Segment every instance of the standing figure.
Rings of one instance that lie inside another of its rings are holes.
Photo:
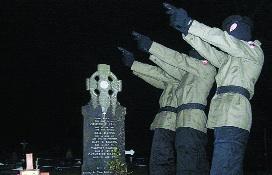
[[[223,21],[223,30],[216,28],[212,28],[192,19],[183,8],[178,9],[169,4],[165,3],[164,6],[168,9],[167,13],[170,14],[170,25],[182,33],[184,40],[188,42],[192,47],[196,49],[198,53],[209,60],[211,64],[218,68],[218,74],[216,75],[217,91],[211,102],[208,118],[207,127],[214,129],[214,133],[215,139],[211,171],[211,175],[243,175],[243,160],[246,147],[252,122],[252,115],[250,101],[254,93],[254,86],[260,74],[264,60],[263,52],[260,46],[262,44],[257,40],[251,41],[252,22],[248,17],[244,17],[237,15],[230,16]]]
[[[206,154],[207,134],[206,124],[207,118],[204,111],[207,103],[207,97],[214,82],[214,78],[216,74],[216,69],[193,50],[190,52],[191,56],[177,52],[158,43],[152,42],[150,38],[136,32],[133,32],[134,39],[137,41],[138,48],[142,51],[150,53],[149,59],[159,67],[155,68],[161,70],[165,76],[164,87],[165,88],[160,99],[160,109],[151,125],[151,129],[154,130],[150,159],[150,175],[172,175],[176,174],[180,175],[193,174],[193,175],[200,174],[204,175],[208,174],[208,162]],[[131,69],[135,72],[141,71],[141,75],[144,74],[150,77],[150,74],[157,79],[160,74],[150,71],[155,69],[145,69],[137,62],[133,62]],[[165,83],[168,80],[175,80],[175,85],[171,84],[171,91],[166,90],[170,84]],[[127,57],[123,51],[123,60]]]

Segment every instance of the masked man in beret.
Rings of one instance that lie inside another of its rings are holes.
[[[218,28],[212,28],[191,18],[185,10],[181,8],[177,8],[165,2],[164,4],[170,17],[170,26],[181,32],[184,40],[192,46],[199,54],[207,59],[213,65],[218,68],[218,72],[216,76],[217,90],[215,95],[211,101],[207,124],[207,127],[214,129],[214,133],[215,139],[211,171],[211,175],[243,175],[243,160],[252,122],[252,116],[250,100],[254,94],[254,86],[257,81],[262,69],[264,58],[263,52],[261,48],[261,44],[258,40],[252,41],[252,29],[253,25],[251,20],[247,17],[236,15],[230,16],[223,21],[222,30]]]

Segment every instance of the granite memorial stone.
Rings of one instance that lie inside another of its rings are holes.
[[[91,98],[90,102],[86,105],[82,107],[83,123],[83,154],[82,175],[96,175],[100,174],[107,175],[111,175],[115,172],[110,171],[109,162],[115,159],[113,152],[117,149],[120,153],[123,161],[125,164],[125,139],[124,120],[126,112],[125,108],[118,103],[117,98],[117,93],[121,91],[121,81],[117,79],[115,75],[110,71],[110,66],[103,64],[98,64],[98,70],[91,77],[87,79],[87,88],[90,92]]]

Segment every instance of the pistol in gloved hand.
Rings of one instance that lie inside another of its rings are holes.
[[[135,31],[134,32],[133,30],[132,35],[137,42],[137,45],[138,49],[144,52],[147,52],[147,54],[152,44],[152,40],[147,36],[141,34]]]
[[[122,61],[124,65],[130,68],[131,68],[132,65],[135,59],[133,53],[128,51],[128,50],[125,49],[121,47],[117,47],[120,52],[121,50],[122,57]]]
[[[188,31],[193,21],[191,17],[189,17],[187,11],[181,8],[177,8],[174,6],[170,4],[165,2],[163,5],[166,9],[167,10],[166,12],[169,16],[170,14],[170,26],[171,26],[182,33],[186,35],[188,34]]]

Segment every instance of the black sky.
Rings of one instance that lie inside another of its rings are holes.
[[[134,148],[139,153],[148,154],[151,141],[151,133],[148,128],[154,117],[158,108],[158,99],[161,92],[132,75],[130,71],[122,65],[119,54],[115,47],[121,46],[133,51],[138,60],[149,63],[148,56],[137,50],[135,43],[130,35],[132,29],[147,35],[156,41],[184,53],[189,49],[178,32],[169,27],[167,17],[162,6],[163,1],[153,0],[146,1],[142,0],[133,1],[125,0],[38,0],[19,0],[17,1],[1,1],[1,26],[0,30],[1,34],[1,90],[2,96],[0,131],[0,146],[11,151],[16,148],[23,139],[30,143],[32,149],[38,152],[51,149],[55,145],[59,145],[64,149],[72,147],[80,153],[82,141],[82,125],[81,106],[85,105],[90,99],[89,94],[85,87],[85,79],[97,70],[97,65],[102,63],[111,65],[112,72],[123,81],[123,90],[118,96],[120,103],[127,107],[126,126],[127,149]],[[168,1],[187,10],[191,17],[210,26],[220,27],[221,21],[229,15],[236,14],[238,9],[242,15],[251,15],[255,13],[254,19],[255,25],[254,38],[260,40],[265,54],[265,62],[261,76],[256,85],[255,95],[252,101],[253,117],[252,142],[262,140],[263,128],[272,128],[272,121],[270,112],[272,95],[271,61],[272,39],[270,29],[272,15],[270,10],[272,6],[268,0],[235,1],[221,0],[192,0],[188,1]]]

